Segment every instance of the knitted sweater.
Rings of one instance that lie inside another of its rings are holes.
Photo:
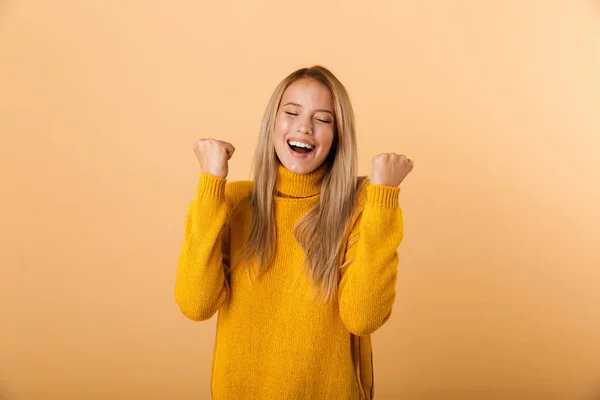
[[[399,187],[365,184],[360,194],[356,211],[346,235],[342,263],[351,260],[341,271],[336,301],[326,303],[314,297],[309,280],[301,271],[303,263],[303,250],[293,237],[294,224],[319,201],[322,178],[327,171],[324,165],[309,174],[295,174],[279,164],[277,190],[274,202],[277,230],[277,250],[273,264],[260,278],[250,277],[243,259],[242,245],[250,226],[252,212],[250,198],[253,183],[249,181],[230,182],[206,173],[200,174],[196,193],[187,213],[183,245],[180,253],[175,284],[175,297],[183,315],[195,321],[209,320],[218,310],[217,327],[211,366],[211,392],[214,399],[239,400],[243,399],[292,400],[317,399],[321,400],[372,399],[372,358],[369,337],[389,319],[395,298],[399,246],[403,236],[402,214],[399,205]],[[235,213],[229,214],[234,206],[238,207]]]

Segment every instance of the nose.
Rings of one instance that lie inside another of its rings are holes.
[[[312,124],[308,122],[301,122],[297,129],[298,134],[299,133],[311,135],[313,134]]]

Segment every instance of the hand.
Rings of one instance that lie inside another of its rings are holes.
[[[217,177],[226,178],[228,174],[228,161],[232,156],[236,148],[231,144],[227,142],[209,138],[207,139],[201,139],[195,142],[193,146],[194,151],[199,162],[200,166],[202,172],[211,174]]]
[[[414,165],[413,161],[409,159],[404,155],[399,155],[395,153],[383,153],[375,156],[372,160],[372,165],[371,184],[378,184],[390,186],[398,186],[411,171]]]

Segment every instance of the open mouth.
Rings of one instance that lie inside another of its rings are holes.
[[[298,153],[309,153],[313,151],[315,147],[316,146],[314,146],[296,141],[291,140],[287,142],[291,150]]]

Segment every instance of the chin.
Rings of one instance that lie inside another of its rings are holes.
[[[314,163],[308,163],[304,164],[301,162],[299,162],[292,160],[281,163],[290,171],[299,174],[305,174],[309,173],[313,171],[318,167],[313,164]]]
[[[298,165],[298,163],[293,162],[289,162],[283,165],[289,170],[289,171],[300,174],[304,174],[308,172],[311,168],[302,165]]]

